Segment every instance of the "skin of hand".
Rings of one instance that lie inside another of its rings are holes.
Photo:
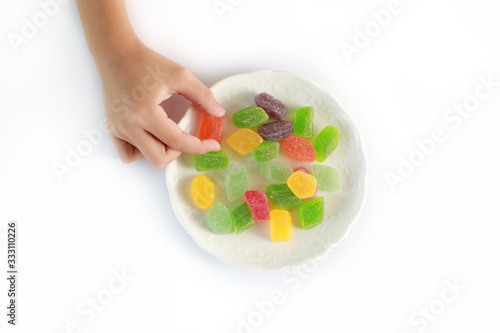
[[[124,0],[78,0],[77,2],[88,45],[100,74],[103,90],[103,96],[108,129],[120,157],[126,164],[144,157],[157,169],[161,169],[176,158],[183,152],[198,154],[220,150],[220,144],[214,140],[203,140],[183,132],[175,122],[169,118],[159,103],[178,93],[191,101],[195,110],[221,117],[226,112],[216,101],[210,90],[185,68],[150,49],[139,40],[131,28],[126,12]]]

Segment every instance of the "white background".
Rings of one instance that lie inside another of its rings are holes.
[[[400,0],[401,11],[348,62],[341,50],[341,42],[352,44],[357,30],[374,20],[370,12],[387,8],[388,1],[253,0],[233,1],[233,10],[219,16],[212,0],[126,1],[135,31],[148,46],[187,67],[208,86],[231,74],[263,69],[290,71],[306,76],[333,93],[357,121],[364,138],[369,164],[369,177],[366,207],[348,236],[322,263],[309,267],[310,273],[244,271],[221,262],[199,248],[174,218],[162,171],[156,170],[143,160],[127,165],[121,163],[108,136],[69,174],[59,181],[51,165],[65,160],[68,147],[74,148],[85,139],[83,132],[98,128],[104,114],[100,81],[86,46],[75,3],[61,5],[57,14],[16,52],[8,40],[8,33],[20,34],[24,16],[29,20],[42,9],[37,1],[0,0],[0,216],[1,268],[5,270],[5,236],[7,220],[19,221],[19,261],[18,332],[237,332],[242,320],[254,324],[239,332],[295,332],[386,333],[499,331],[500,287],[498,226],[500,219],[498,190],[500,186],[499,129],[500,87],[459,125],[443,119],[448,109],[474,95],[480,76],[500,82],[499,2],[495,0]],[[400,156],[407,159],[417,148],[415,141],[427,139],[437,127],[443,129],[447,137],[393,192],[385,178],[387,172],[397,173]],[[124,271],[135,278],[93,317],[76,312],[91,298],[104,294],[116,271]],[[0,279],[0,332],[11,331],[6,322],[6,279]],[[268,304],[271,293],[283,291],[282,303],[259,311],[254,302]],[[422,324],[415,313],[430,306],[436,315]],[[446,289],[454,280],[467,289],[452,293]]]

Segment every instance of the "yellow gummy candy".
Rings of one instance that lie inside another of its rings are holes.
[[[197,206],[203,209],[209,209],[214,202],[215,194],[215,187],[212,181],[207,177],[203,175],[197,175],[193,180],[191,186],[191,193],[193,200]]]
[[[287,242],[291,240],[292,234],[292,221],[290,213],[288,211],[275,209],[270,212],[270,219],[271,237],[272,241],[277,242]]]
[[[315,177],[309,174],[305,173],[301,171],[295,171],[287,180],[287,184],[290,189],[297,197],[302,199],[307,198],[312,196],[316,193],[317,185],[317,181]]]
[[[244,128],[231,135],[227,140],[228,145],[230,146],[240,154],[245,155],[252,151],[252,149],[260,145],[263,141],[261,136],[255,132],[247,128]]]

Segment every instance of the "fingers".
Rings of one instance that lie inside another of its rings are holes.
[[[134,144],[141,152],[151,165],[157,169],[163,169],[167,165],[181,155],[181,151],[175,150],[169,147],[166,147],[164,143],[157,139],[157,138],[146,131],[141,129],[138,129],[131,134],[131,136]]]
[[[217,102],[213,94],[208,87],[207,87],[191,73],[189,71],[185,70],[183,78],[179,83],[176,90],[177,93],[182,95],[192,102],[195,108],[218,117],[222,117],[225,113],[225,110]]]
[[[112,136],[112,139],[116,149],[121,159],[124,163],[130,163],[140,159],[143,157],[143,154],[134,146],[128,142],[116,137]]]
[[[151,115],[152,119],[149,120],[144,128],[160,140],[166,145],[176,150],[193,154],[204,154],[208,152],[219,151],[220,149],[220,145],[217,141],[209,139],[205,140],[201,140],[196,137],[186,133],[171,119],[162,110],[158,109]]]

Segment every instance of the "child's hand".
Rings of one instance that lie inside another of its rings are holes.
[[[216,116],[224,116],[224,109],[219,106],[211,92],[208,88],[183,67],[169,60],[140,43],[121,48],[118,54],[108,55],[99,66],[103,88],[104,102],[108,127],[111,136],[122,160],[128,163],[144,157],[156,168],[163,168],[183,152],[195,154],[202,154],[220,149],[219,143],[214,140],[201,140],[182,131],[174,121],[169,118],[167,114],[159,104],[174,94],[182,95],[192,102],[195,109],[201,112],[206,112]]]
[[[136,36],[129,22],[124,0],[77,0],[88,46],[93,56],[101,77],[107,123],[110,134],[122,160],[128,163],[144,157],[156,168],[161,169],[184,152],[196,154],[203,154],[210,151],[217,151],[221,148],[216,140],[201,140],[185,133],[168,116],[159,104],[174,94],[182,95],[192,102],[196,110],[218,116],[224,116],[224,109],[220,107],[209,89],[183,67],[171,61],[145,46]]]

